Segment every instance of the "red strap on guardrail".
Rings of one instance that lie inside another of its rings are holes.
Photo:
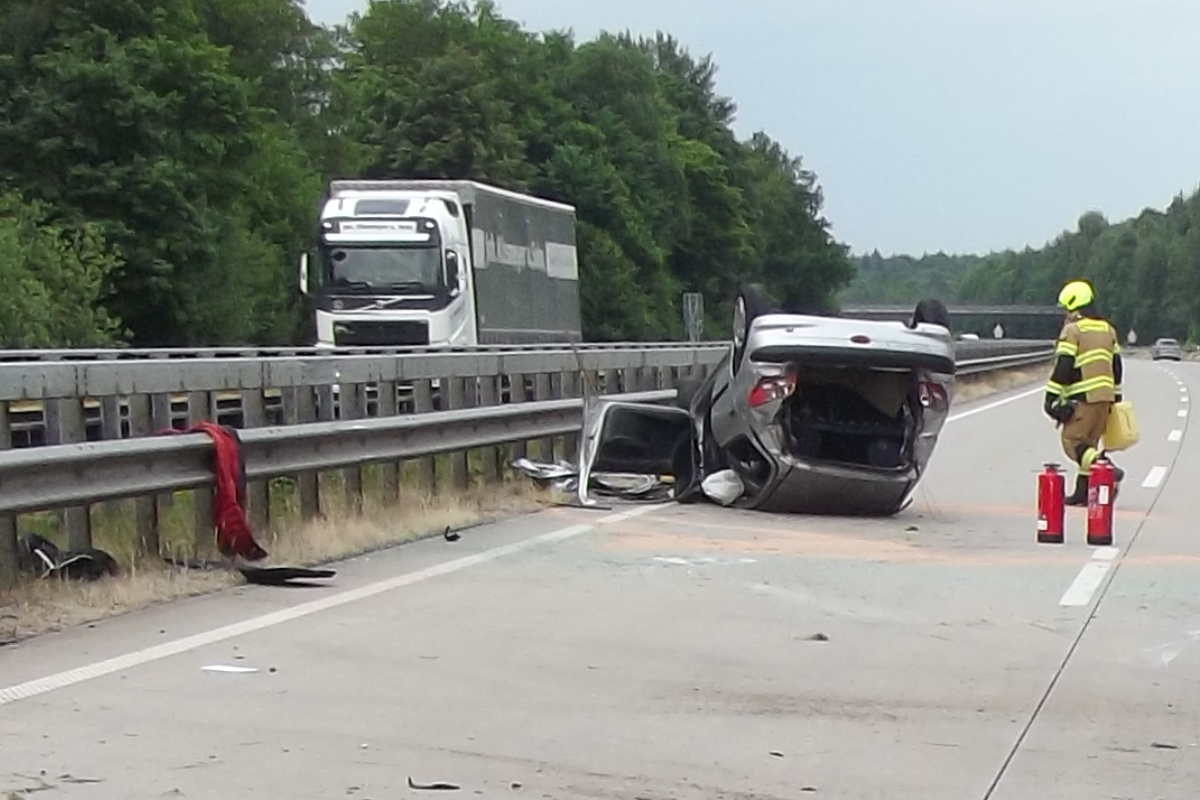
[[[217,532],[217,548],[222,555],[229,558],[237,556],[249,561],[260,561],[269,554],[255,539],[245,515],[246,496],[244,464],[239,440],[235,430],[207,421],[202,421],[185,430],[168,429],[160,432],[161,435],[188,433],[204,433],[213,440],[214,452],[212,465],[214,477],[213,522]]]

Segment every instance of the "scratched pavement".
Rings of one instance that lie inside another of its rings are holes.
[[[1195,533],[1200,467],[1186,410],[1200,380],[1200,365],[1132,362],[1126,392],[1137,408],[1143,442],[1117,460],[1129,472],[1118,502],[1114,549],[1086,547],[1083,509],[1069,509],[1066,545],[1035,544],[1034,481],[1043,461],[1062,460],[1053,428],[1028,389],[956,408],[914,506],[891,520],[771,515],[700,505],[551,511],[466,532],[456,544],[433,539],[343,563],[333,586],[299,590],[247,587],[149,610],[0,650],[0,794],[80,798],[353,798],[363,800],[440,796],[563,798],[936,800],[1164,798],[1194,800],[1200,781],[1200,544]]]

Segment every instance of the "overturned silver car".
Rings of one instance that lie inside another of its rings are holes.
[[[907,323],[773,312],[760,286],[742,288],[734,304],[733,340],[729,352],[705,378],[680,381],[675,407],[599,399],[586,407],[578,486],[579,500],[587,505],[592,474],[613,473],[674,477],[674,499],[690,503],[708,496],[726,505],[777,512],[852,515],[891,515],[906,508],[929,462],[952,403],[955,377],[955,350],[945,306],[936,301],[921,301]]]

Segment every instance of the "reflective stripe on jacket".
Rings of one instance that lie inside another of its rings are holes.
[[[1056,360],[1054,369],[1046,388],[1048,393],[1066,398],[1094,402],[1114,401],[1121,390],[1122,368],[1119,343],[1115,329],[1106,320],[1085,317],[1070,319],[1063,328],[1056,343]]]

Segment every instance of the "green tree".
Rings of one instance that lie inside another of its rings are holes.
[[[11,190],[0,194],[0,284],[6,288],[0,295],[0,346],[31,348],[100,346],[118,342],[123,332],[102,306],[100,298],[103,284],[118,263],[95,225],[72,227],[56,225],[49,218],[48,210],[42,203],[32,203]]]

